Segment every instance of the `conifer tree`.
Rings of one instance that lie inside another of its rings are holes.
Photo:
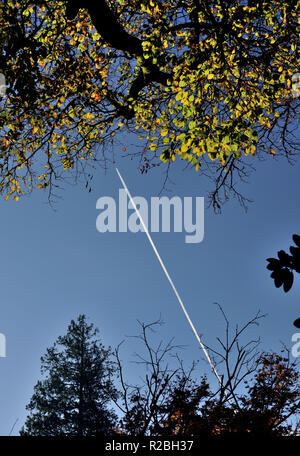
[[[20,435],[47,436],[90,436],[111,433],[116,419],[115,413],[109,407],[110,399],[116,399],[117,391],[113,383],[114,365],[110,359],[111,349],[106,349],[96,337],[98,330],[93,324],[88,325],[85,315],[80,315],[76,321],[72,320],[68,328],[67,335],[59,337],[52,347],[48,348],[45,355],[41,359],[41,372],[47,376],[43,379],[38,381],[34,389],[34,393],[26,408],[30,411]]]

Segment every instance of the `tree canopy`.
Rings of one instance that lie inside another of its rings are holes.
[[[59,337],[53,347],[47,349],[46,353],[41,359],[42,365],[41,369],[43,374],[47,374],[46,378],[38,381],[34,389],[34,393],[27,407],[29,414],[20,435],[45,436],[93,436],[111,433],[116,416],[108,407],[111,400],[117,398],[117,391],[113,384],[112,377],[114,370],[113,364],[110,360],[110,349],[105,349],[101,342],[95,338],[98,330],[88,324],[84,315],[80,315],[77,321],[72,320],[68,328],[67,335]]]
[[[245,176],[254,156],[292,156],[297,150],[296,129],[299,99],[293,92],[292,77],[299,72],[299,2],[279,0],[218,1],[196,0],[149,0],[92,0],[78,1],[7,0],[0,5],[0,71],[5,75],[7,83],[6,96],[1,99],[0,130],[0,193],[15,199],[36,187],[46,188],[52,196],[61,179],[84,177],[87,188],[97,161],[104,166],[122,147],[117,140],[126,133],[136,143],[128,153],[139,157],[141,171],[145,172],[163,162],[168,169],[175,160],[182,160],[198,172],[213,179],[214,185],[210,196],[215,209],[233,192],[243,203],[243,199],[235,184]]]
[[[144,345],[145,351],[137,354],[137,364],[145,364],[145,376],[139,384],[126,383],[124,366],[120,358],[118,348],[116,354],[122,389],[120,394],[122,415],[119,430],[122,434],[140,436],[148,435],[155,436],[194,436],[235,435],[239,433],[253,436],[299,435],[299,409],[300,405],[299,372],[296,362],[291,361],[288,350],[282,350],[280,354],[257,351],[259,341],[253,340],[243,341],[243,335],[250,325],[257,324],[262,315],[257,314],[253,319],[232,333],[229,329],[229,323],[226,319],[226,332],[224,340],[218,338],[220,350],[208,348],[215,356],[215,362],[220,370],[220,360],[224,365],[222,380],[222,386],[215,391],[208,382],[206,376],[199,376],[196,362],[187,370],[177,354],[178,365],[176,369],[170,366],[170,357],[174,358],[175,352],[179,347],[172,345],[172,341],[166,344],[160,342],[154,347],[148,334],[158,322],[146,325],[141,323],[141,333],[138,338]],[[229,394],[224,394],[226,388]]]
[[[218,368],[223,364],[222,384],[217,387],[209,384],[206,376],[199,374],[197,361],[187,369],[178,354],[179,346],[174,345],[172,340],[166,343],[161,341],[154,346],[148,334],[153,332],[156,325],[161,324],[161,320],[148,324],[140,323],[141,332],[135,339],[143,344],[135,354],[137,362],[144,371],[128,384],[126,378],[127,366],[120,360],[120,345],[114,350],[115,362],[110,360],[111,349],[106,350],[96,337],[97,331],[92,324],[88,326],[85,315],[80,315],[76,321],[72,320],[65,336],[61,336],[41,359],[44,379],[37,382],[33,395],[27,407],[29,414],[20,433],[24,436],[93,436],[121,434],[131,436],[208,436],[243,433],[250,435],[296,435],[299,430],[298,418],[300,403],[299,374],[296,363],[291,361],[288,350],[283,350],[280,354],[257,351],[259,340],[243,340],[243,334],[251,325],[257,324],[262,315],[258,314],[240,328],[236,327],[233,333],[229,329],[229,323],[226,319],[226,333],[223,339],[218,338],[220,349],[207,348],[214,355]],[[120,410],[119,417],[108,408],[109,400]],[[118,378],[119,392],[113,382]],[[112,378],[112,373],[118,373],[117,377]]]

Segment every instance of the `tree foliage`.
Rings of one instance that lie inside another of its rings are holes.
[[[277,255],[279,259],[273,258],[267,258],[268,263],[267,268],[272,271],[271,276],[274,280],[275,285],[278,289],[283,285],[284,292],[288,292],[292,288],[294,277],[293,271],[300,273],[300,236],[294,234],[293,239],[296,245],[289,248],[291,254],[289,254],[283,250],[278,251]]]
[[[112,377],[114,370],[113,364],[110,360],[110,349],[105,349],[101,342],[95,338],[98,330],[94,329],[92,324],[88,325],[84,315],[80,315],[77,321],[72,320],[68,328],[67,335],[59,337],[53,347],[47,349],[46,354],[41,359],[43,374],[47,374],[46,379],[38,381],[34,389],[34,393],[27,407],[29,414],[20,435],[43,436],[91,436],[111,433],[116,416],[108,407],[111,400],[117,398],[117,392],[113,384]]]
[[[85,316],[81,315],[76,322],[72,321],[65,336],[59,337],[53,347],[48,349],[42,360],[42,373],[48,376],[38,382],[30,402],[27,407],[30,413],[20,435],[43,436],[95,436],[105,434],[139,436],[211,436],[241,433],[251,435],[292,435],[300,431],[297,419],[300,405],[300,378],[296,363],[291,361],[287,350],[278,353],[257,352],[258,340],[243,340],[244,333],[252,324],[257,324],[261,314],[257,315],[231,335],[229,322],[226,318],[226,332],[224,340],[218,339],[221,350],[208,348],[219,371],[224,365],[220,387],[209,383],[206,376],[197,374],[199,365],[195,361],[187,370],[176,352],[180,347],[173,344],[172,340],[167,343],[159,342],[155,347],[149,335],[162,320],[148,324],[140,323],[141,332],[135,339],[142,344],[137,355],[137,363],[145,370],[140,382],[126,382],[125,366],[120,357],[120,344],[114,351],[116,363],[110,361],[110,349],[106,350],[95,337],[97,332],[92,325],[87,324]],[[120,386],[118,394],[112,382],[112,375],[117,369]],[[119,419],[108,407],[110,399],[120,409]]]
[[[1,133],[0,192],[17,200],[23,193],[35,187],[48,189],[51,196],[62,178],[85,176],[87,187],[96,162],[104,163],[115,156],[110,153],[112,145],[119,148],[117,138],[126,133],[142,140],[141,147],[136,154],[140,159],[143,172],[163,161],[168,168],[175,160],[182,160],[200,173],[213,177],[215,182],[211,197],[215,208],[219,207],[231,190],[244,202],[235,185],[236,177],[244,178],[251,156],[267,154],[292,156],[297,148],[294,131],[299,101],[293,94],[292,76],[299,71],[299,1],[229,0],[212,2],[205,0],[169,0],[164,2],[151,0],[91,0],[79,1],[6,0],[0,5],[1,53],[0,68],[7,80],[7,96],[0,101],[2,109],[0,117]]]
[[[165,405],[169,412],[166,420],[156,429],[157,435],[175,435],[210,436],[237,433],[246,433],[250,435],[290,435],[298,430],[298,424],[287,422],[292,415],[295,419],[299,410],[299,373],[295,365],[287,357],[272,353],[265,353],[257,361],[256,371],[246,383],[246,392],[239,395],[239,407],[231,407],[227,404],[221,402],[211,391],[205,382],[195,388],[196,384],[191,381],[188,385],[184,383],[184,377],[178,384],[171,386],[169,400]]]
[[[292,288],[294,280],[294,272],[300,273],[300,236],[296,234],[293,235],[293,240],[297,247],[291,245],[289,249],[290,253],[289,254],[283,250],[278,251],[277,254],[278,258],[267,258],[268,263],[267,268],[268,270],[272,271],[270,275],[274,280],[274,283],[277,288],[283,287],[283,291],[288,292]],[[300,317],[294,321],[294,325],[300,329]]]
[[[183,363],[177,355],[178,366],[171,368],[170,359],[178,348],[170,342],[166,344],[160,343],[155,347],[151,342],[149,333],[160,321],[148,324],[141,323],[141,333],[138,337],[144,347],[144,354],[137,353],[137,362],[144,364],[146,373],[142,383],[133,385],[126,383],[123,364],[121,360],[118,347],[115,353],[117,358],[122,388],[119,407],[123,414],[120,423],[119,432],[128,435],[142,436],[146,435],[157,436],[209,436],[241,433],[249,435],[291,435],[299,431],[298,417],[300,404],[300,379],[298,370],[295,362],[291,362],[288,351],[284,354],[257,352],[258,341],[251,341],[242,342],[243,333],[252,325],[257,323],[261,315],[258,314],[230,337],[229,323],[226,318],[226,334],[224,340],[219,339],[222,351],[208,349],[216,355],[215,363],[220,367],[220,359],[225,368],[221,386],[215,392],[205,376],[199,377],[196,373],[198,365],[194,363],[189,370],[184,368]]]

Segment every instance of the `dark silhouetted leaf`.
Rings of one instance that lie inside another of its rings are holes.
[[[295,327],[300,328],[300,318],[299,318],[295,320],[293,324],[294,324]]]
[[[288,266],[291,258],[284,250],[279,250],[277,254],[283,266]]]
[[[269,263],[269,265],[267,265],[267,269],[270,270],[274,270],[279,269],[281,268],[281,264],[279,260],[274,258],[268,258],[267,260]]]
[[[289,249],[291,254],[295,257],[300,256],[300,248],[292,246]]]
[[[284,269],[284,279],[283,288],[285,292],[288,292],[291,288],[293,284],[293,281],[294,277],[293,272],[288,269]]]
[[[298,247],[300,247],[300,236],[296,234],[293,235],[293,240]]]
[[[271,275],[274,280],[275,285],[277,288],[281,287],[284,281],[284,274],[283,276],[282,271],[274,271]]]
[[[300,258],[298,259],[297,257],[297,259],[293,261],[293,269],[298,273],[300,273]]]

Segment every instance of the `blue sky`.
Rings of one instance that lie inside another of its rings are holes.
[[[70,320],[84,312],[99,329],[103,344],[114,347],[128,335],[135,335],[138,331],[137,319],[146,322],[154,321],[161,315],[165,323],[153,339],[167,341],[174,336],[176,343],[187,346],[180,354],[187,365],[202,355],[193,334],[149,244],[144,233],[99,233],[96,229],[96,200],[102,196],[111,196],[117,199],[121,184],[112,166],[105,176],[101,169],[95,173],[92,192],[88,193],[82,185],[66,187],[54,211],[48,206],[46,195],[39,191],[17,203],[1,201],[1,307],[0,330],[7,338],[7,358],[0,358],[0,435],[7,435],[18,418],[13,434],[17,434],[26,417],[25,407],[31,397],[35,383],[40,377],[40,357],[58,336],[65,333]],[[224,323],[215,303],[221,304],[232,324],[245,322],[259,310],[268,314],[259,327],[251,330],[248,337],[261,335],[263,350],[280,350],[282,341],[291,348],[291,337],[296,331],[291,322],[300,315],[299,295],[300,281],[297,277],[289,294],[275,288],[266,268],[266,257],[275,256],[278,249],[287,249],[292,243],[292,233],[300,234],[299,197],[299,163],[292,167],[283,159],[278,161],[271,158],[263,162],[256,162],[257,170],[252,175],[249,183],[239,187],[253,202],[245,214],[237,202],[226,203],[222,215],[215,215],[211,209],[205,209],[205,233],[203,242],[198,244],[185,244],[184,233],[154,233],[153,238],[197,329],[206,343],[215,346],[217,336],[224,336]],[[158,194],[164,177],[162,168],[155,169],[147,175],[140,175],[133,160],[121,159],[118,166],[132,194],[149,198]],[[168,196],[205,196],[207,185],[194,171],[182,171],[180,164],[174,166]],[[133,363],[133,353],[139,349],[136,339],[129,338],[122,347],[122,355],[129,380],[138,382],[138,370]],[[196,375],[210,372],[206,361],[200,361]]]

